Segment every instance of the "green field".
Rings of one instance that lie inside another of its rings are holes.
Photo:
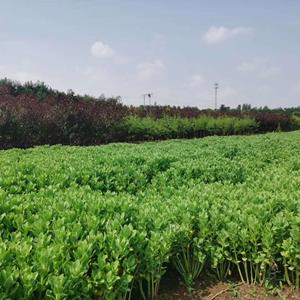
[[[199,274],[212,273],[220,280],[237,277],[243,282],[261,284],[268,282],[291,285],[299,289],[300,265],[300,131],[287,133],[274,133],[256,136],[213,137],[190,140],[173,140],[159,143],[131,144],[114,144],[98,147],[45,146],[24,150],[15,149],[0,152],[0,299],[131,299],[154,299],[158,291],[160,280],[168,268],[174,268],[187,288],[191,289]]]

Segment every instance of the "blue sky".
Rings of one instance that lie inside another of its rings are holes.
[[[1,0],[0,5],[0,77],[7,77],[21,81],[42,80],[54,88],[62,90],[72,89],[77,93],[98,96],[103,93],[107,96],[120,95],[126,104],[142,104],[142,93],[154,92],[154,101],[160,104],[191,105],[202,108],[213,107],[213,85],[216,80],[219,84],[219,104],[235,106],[241,103],[249,103],[255,106],[267,105],[271,107],[300,105],[300,0],[267,0],[263,1],[229,0],[224,1],[168,0],[48,0]]]

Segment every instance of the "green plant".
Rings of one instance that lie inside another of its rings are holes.
[[[175,266],[185,286],[191,292],[201,273],[213,273],[220,281],[238,277],[242,282],[272,287],[287,284],[299,289],[300,255],[299,217],[300,211],[300,167],[300,131],[287,133],[275,133],[263,135],[223,137],[213,136],[203,139],[165,141],[160,143],[128,144],[112,144],[101,147],[42,146],[26,150],[16,149],[0,151],[0,299],[7,299],[134,299],[156,299],[161,281],[169,265]],[[171,128],[188,129],[190,124],[174,119]],[[211,120],[207,118],[192,121],[206,127]],[[231,122],[226,120],[214,128],[231,128]],[[160,124],[157,128],[162,133]]]

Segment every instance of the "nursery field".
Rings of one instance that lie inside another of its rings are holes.
[[[187,292],[192,291],[195,282],[209,274],[219,281],[234,279],[246,284],[300,287],[300,131],[285,133],[272,133],[254,136],[210,137],[201,139],[177,140],[139,144],[115,144],[93,147],[59,146],[42,146],[25,150],[17,149],[0,151],[0,299],[155,299],[159,293],[164,276],[171,271],[178,275]]]

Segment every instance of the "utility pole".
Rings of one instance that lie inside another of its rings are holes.
[[[216,111],[218,106],[217,105],[217,93],[219,86],[220,85],[216,82],[214,85],[215,93],[215,109]]]
[[[151,105],[151,98],[153,94],[154,93],[150,93],[148,94],[149,102],[150,107]]]
[[[149,100],[149,104],[151,107],[151,101],[153,94],[154,93],[145,93],[144,95],[143,93],[143,98],[144,106],[146,106],[146,98],[147,96]]]

